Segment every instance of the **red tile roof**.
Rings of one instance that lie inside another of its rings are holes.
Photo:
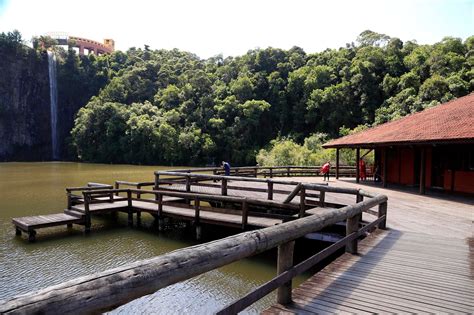
[[[448,143],[453,142],[474,143],[474,92],[468,95],[405,117],[357,133],[333,140],[323,145],[325,148],[348,147],[367,147],[390,144],[391,145],[431,143]]]

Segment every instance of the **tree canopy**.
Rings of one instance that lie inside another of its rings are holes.
[[[71,143],[79,158],[86,161],[125,163],[172,164],[212,164],[224,159],[237,164],[253,164],[260,149],[267,148],[267,152],[277,145],[292,153],[291,142],[309,150],[316,135],[325,134],[327,139],[338,137],[341,127],[353,129],[360,125],[370,126],[386,122],[474,91],[474,35],[463,41],[458,38],[448,37],[432,45],[420,45],[413,41],[403,42],[399,39],[367,30],[361,33],[354,43],[338,49],[327,49],[319,53],[307,54],[299,46],[287,50],[272,48],[250,50],[245,55],[225,58],[217,56],[204,60],[191,53],[178,50],[151,50],[148,46],[102,56],[78,56],[71,50],[62,52],[60,60],[60,97],[81,105],[71,135]],[[263,162],[264,149],[259,156]]]

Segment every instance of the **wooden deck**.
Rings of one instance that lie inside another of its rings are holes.
[[[276,304],[262,313],[273,314],[358,313],[448,313],[452,314],[465,313],[474,314],[474,240],[473,236],[474,198],[449,195],[441,195],[434,192],[422,196],[410,188],[393,187],[385,189],[370,181],[358,184],[349,179],[337,180],[332,178],[329,184],[333,186],[352,188],[360,188],[387,195],[389,199],[389,211],[387,221],[388,231],[379,231],[359,242],[359,255],[344,254],[324,269],[293,290],[293,303],[289,305]],[[353,196],[327,193],[326,200],[337,203],[349,203]],[[292,178],[296,180],[315,183],[322,182],[321,178]]]
[[[242,218],[241,214],[223,213],[224,210],[214,211],[210,210],[200,210],[200,221],[203,223],[224,225],[240,227],[242,224]],[[163,215],[179,219],[187,220],[191,221],[195,219],[195,210],[192,208],[185,205],[167,204],[163,206]],[[121,211],[126,211],[128,206],[127,201],[116,201],[112,202],[96,203],[90,205],[90,213],[99,213]],[[158,214],[158,205],[153,203],[142,201],[132,200],[132,207],[134,212],[144,212],[152,214]],[[247,224],[254,227],[266,227],[282,223],[282,220],[262,217],[249,216]],[[76,211],[84,212],[84,205],[77,205],[72,207]]]
[[[474,258],[472,252],[474,241],[462,240],[456,238],[428,236],[419,233],[390,231],[380,231],[359,242],[359,255],[344,254],[324,269],[293,290],[293,303],[285,306],[278,304],[263,312],[264,314],[289,313],[398,313],[474,313],[474,287],[473,274]]]

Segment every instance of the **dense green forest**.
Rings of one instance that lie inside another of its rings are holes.
[[[299,46],[287,50],[272,48],[250,50],[242,56],[224,58],[220,56],[202,59],[192,53],[176,50],[151,50],[147,45],[143,48],[132,48],[125,52],[117,51],[111,55],[78,57],[73,50],[57,50],[60,61],[58,77],[59,103],[80,103],[82,107],[77,114],[70,140],[72,154],[85,161],[124,163],[200,165],[218,163],[222,158],[236,165],[255,164],[257,155],[259,163],[268,164],[293,163],[300,164],[317,163],[328,158],[328,154],[320,152],[321,143],[351,131],[382,123],[467,94],[474,90],[474,35],[463,41],[458,38],[447,37],[434,45],[420,45],[413,41],[403,42],[399,39],[364,30],[354,42],[341,49],[328,49],[319,53],[307,54]]]

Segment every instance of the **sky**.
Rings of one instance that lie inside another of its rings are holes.
[[[153,49],[170,49],[175,48],[192,52],[203,58],[221,54],[225,57],[245,54],[249,49],[272,47],[287,49],[297,45],[309,53],[318,52],[328,48],[338,48],[356,40],[358,34],[367,29],[404,40],[415,40],[421,44],[433,44],[448,35],[465,39],[474,34],[474,0],[397,0],[393,1],[377,0],[233,0],[114,0],[81,0],[77,1],[57,0],[0,0],[0,33],[19,29],[25,39],[51,32],[64,32],[70,35],[101,41],[105,38],[113,38],[116,43],[116,49],[125,50],[131,47],[143,47],[146,43]]]

